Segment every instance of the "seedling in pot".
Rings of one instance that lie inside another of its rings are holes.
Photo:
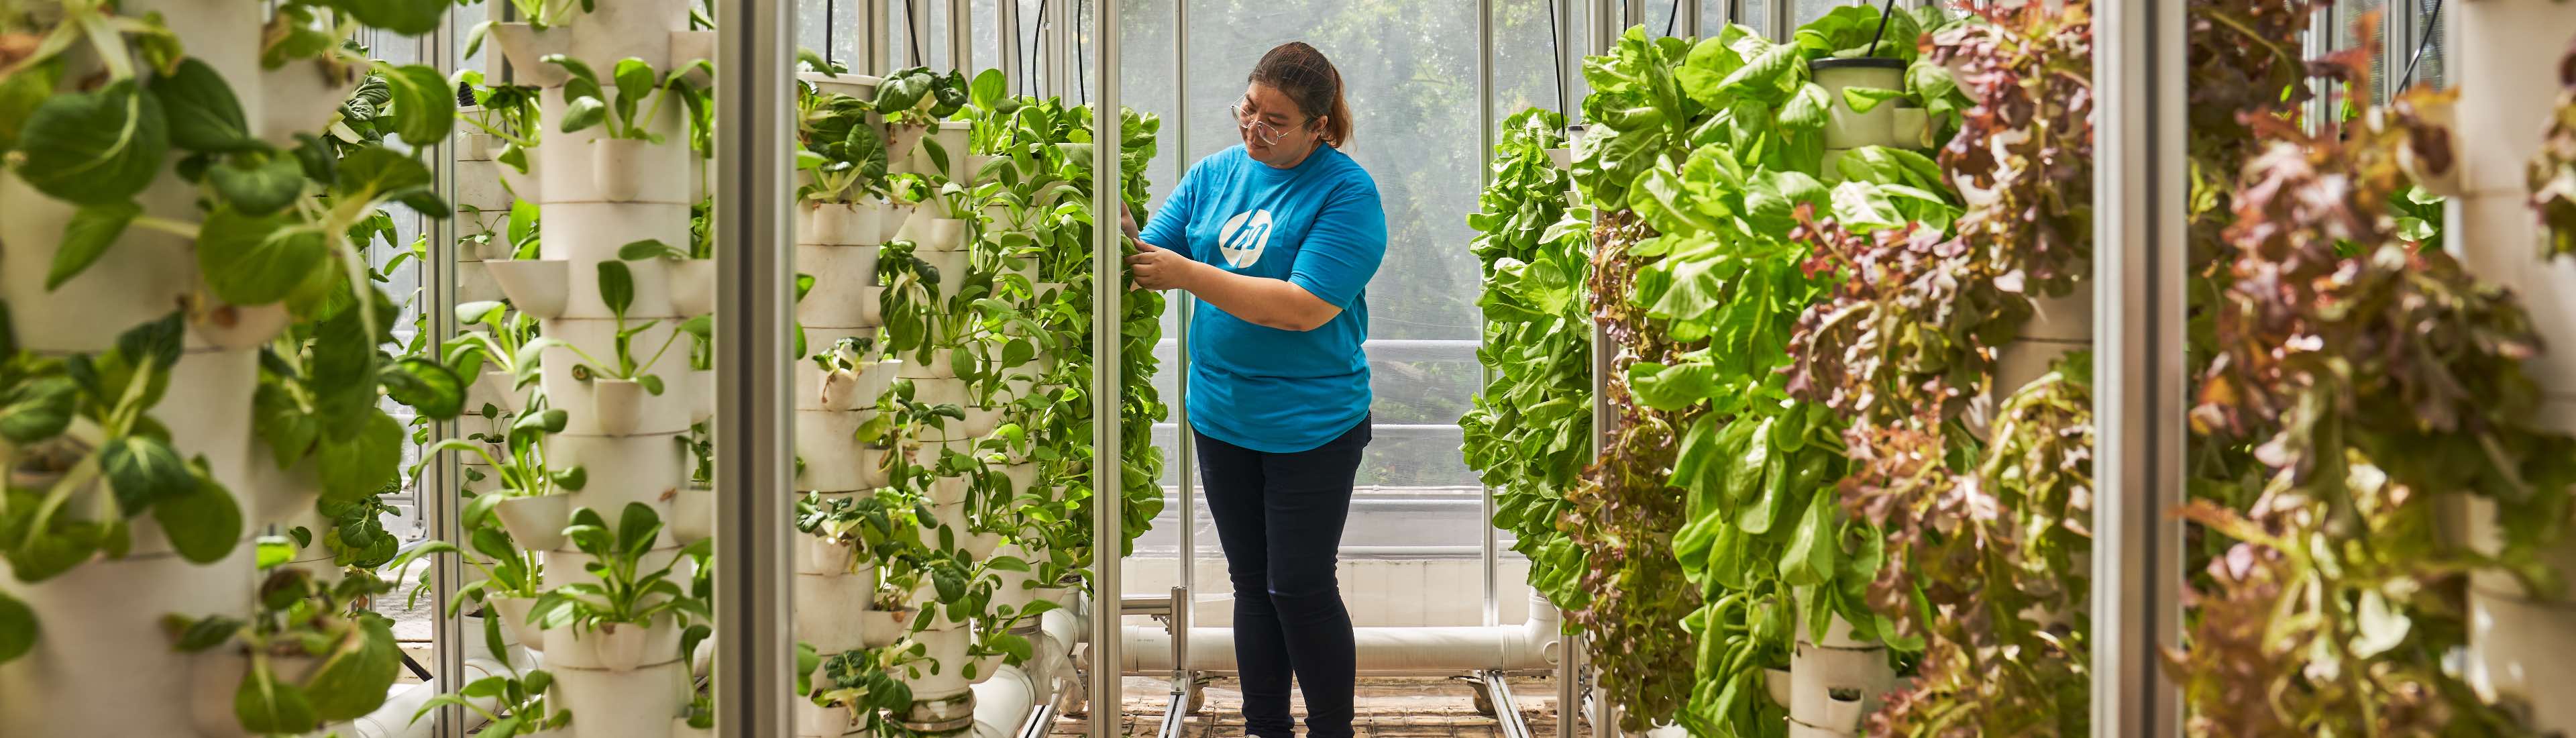
[[[261,545],[261,565],[266,571],[252,616],[246,621],[220,615],[193,619],[179,615],[166,616],[162,623],[178,651],[199,654],[228,648],[247,655],[249,671],[241,677],[232,705],[235,718],[245,731],[262,734],[314,732],[324,724],[357,720],[382,704],[399,671],[400,652],[392,633],[392,620],[366,609],[366,599],[390,591],[390,585],[362,571],[328,585],[303,568],[276,568],[293,550],[284,540],[270,540]]]
[[[625,314],[634,300],[634,282],[631,270],[622,261],[602,261],[597,266],[599,294],[617,322],[618,327],[614,337],[614,363],[603,362],[574,344],[549,337],[540,337],[529,344],[537,348],[562,347],[574,352],[582,361],[571,369],[574,379],[585,382],[601,378],[636,382],[650,395],[661,396],[666,385],[660,376],[645,372],[646,368],[658,365],[663,355],[683,336],[705,336],[711,333],[712,324],[710,316],[697,316],[686,320],[645,359],[639,362],[633,349],[633,337],[658,324],[660,320],[647,320],[630,325]]]
[[[563,584],[542,596],[531,616],[549,629],[569,627],[579,634],[622,625],[649,627],[657,617],[672,616],[681,624],[712,621],[712,611],[707,601],[694,596],[672,574],[677,562],[686,556],[703,555],[711,546],[711,538],[690,545],[670,562],[649,570],[644,567],[664,527],[657,514],[644,503],[629,502],[613,529],[596,511],[585,508],[576,511],[565,534],[578,550],[592,559],[583,568],[596,582]]]
[[[564,69],[568,77],[563,89],[567,105],[559,130],[570,134],[601,125],[609,138],[663,143],[663,137],[649,129],[665,105],[676,96],[687,107],[693,121],[708,103],[708,93],[686,80],[688,72],[700,68],[713,70],[707,61],[699,60],[665,74],[656,72],[648,62],[634,56],[619,60],[612,69],[611,86],[604,88],[595,72],[583,61],[552,53],[541,60]]]

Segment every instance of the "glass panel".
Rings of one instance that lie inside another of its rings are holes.
[[[801,49],[809,49],[829,55],[833,53],[835,29],[832,22],[835,0],[797,0],[795,7],[797,15],[797,41]],[[855,2],[858,0],[841,0],[845,2]]]

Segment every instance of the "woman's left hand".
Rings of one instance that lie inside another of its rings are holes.
[[[1191,280],[1200,264],[1179,254],[1139,241],[1133,241],[1140,252],[1124,257],[1133,277],[1134,288],[1155,290],[1176,289],[1189,289]]]

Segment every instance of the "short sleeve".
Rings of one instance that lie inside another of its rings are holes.
[[[1203,162],[1189,169],[1166,198],[1162,206],[1154,211],[1140,230],[1139,239],[1148,244],[1198,260],[1188,239],[1187,232],[1194,204],[1198,200],[1197,187]]]
[[[1386,229],[1382,205],[1374,184],[1363,175],[1336,188],[1319,210],[1295,258],[1288,281],[1339,309],[1350,310],[1380,266],[1386,247]]]

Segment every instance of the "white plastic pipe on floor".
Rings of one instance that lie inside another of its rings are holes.
[[[1542,596],[1532,595],[1529,621],[1518,625],[1446,627],[1363,627],[1354,629],[1358,671],[1365,674],[1390,675],[1446,674],[1483,669],[1519,670],[1552,668],[1561,656],[1560,614]],[[1171,635],[1158,626],[1126,626],[1124,632],[1122,671],[1133,675],[1172,672]],[[1190,628],[1191,669],[1215,671],[1236,670],[1233,628]]]
[[[1054,699],[1057,682],[1073,673],[1071,651],[1084,631],[1083,620],[1068,610],[1055,610],[1040,614],[1040,632],[1032,641],[1034,656],[1024,665],[1000,667],[992,678],[971,688],[975,696],[974,738],[1018,738],[1025,720],[1035,706]]]

